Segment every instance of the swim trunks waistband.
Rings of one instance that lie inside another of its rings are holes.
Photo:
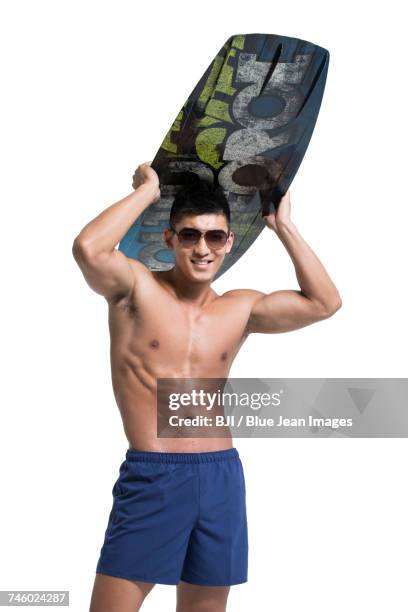
[[[156,452],[158,451],[139,451],[136,449],[127,449],[126,456],[126,461],[158,462],[156,463],[202,463],[215,462],[233,459],[239,457],[239,453],[235,447],[233,447],[228,449],[217,451],[190,453]]]

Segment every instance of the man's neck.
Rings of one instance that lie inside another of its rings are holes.
[[[192,305],[201,307],[212,301],[217,295],[215,291],[211,288],[211,281],[205,282],[197,282],[195,283],[185,277],[180,270],[175,267],[166,272],[163,276],[173,289],[176,297],[181,301],[190,303]]]

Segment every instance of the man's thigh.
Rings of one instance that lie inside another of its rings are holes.
[[[214,587],[210,586],[203,586],[191,584],[181,580],[177,587],[177,607],[176,612],[224,612],[226,608],[230,587],[218,586]]]
[[[151,583],[137,581],[133,581],[97,573],[95,578],[90,607],[90,612],[137,612],[146,596],[152,589],[155,585]]]

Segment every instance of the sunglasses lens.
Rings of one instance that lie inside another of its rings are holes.
[[[210,230],[206,232],[205,238],[208,245],[210,246],[219,248],[225,245],[227,240],[227,234],[222,230]]]
[[[180,231],[178,235],[179,237],[180,242],[186,246],[191,246],[197,243],[201,236],[201,234],[198,230],[186,228]]]

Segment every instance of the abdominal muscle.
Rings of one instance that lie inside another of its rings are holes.
[[[113,390],[122,418],[124,430],[131,449],[143,451],[172,452],[202,452],[228,449],[233,446],[230,430],[226,427],[200,427],[196,430],[169,426],[169,414],[187,417],[199,415],[214,416],[214,410],[209,412],[199,407],[183,408],[183,412],[157,409],[157,378],[227,378],[233,360],[244,340],[239,322],[231,323],[231,301],[228,305],[229,312],[225,313],[225,308],[211,308],[205,316],[192,317],[184,312],[167,308],[163,319],[163,309],[156,313],[153,305],[143,313],[143,308],[139,309],[136,315],[123,306],[109,306],[109,319],[111,338],[111,366]]]
[[[149,371],[140,368],[139,379],[131,370],[127,373],[123,372],[120,377],[115,376],[114,393],[122,419],[125,434],[129,443],[129,448],[145,451],[172,452],[202,452],[227,449],[233,447],[231,433],[224,428],[221,432],[214,428],[198,428],[196,437],[185,437],[195,435],[193,428],[173,427],[169,426],[169,419],[170,411],[158,413],[157,405],[156,380]],[[199,414],[204,414],[205,410],[185,412],[171,411],[171,416],[193,417]],[[162,372],[160,376],[166,379],[166,373]],[[160,437],[160,433],[165,437]]]

